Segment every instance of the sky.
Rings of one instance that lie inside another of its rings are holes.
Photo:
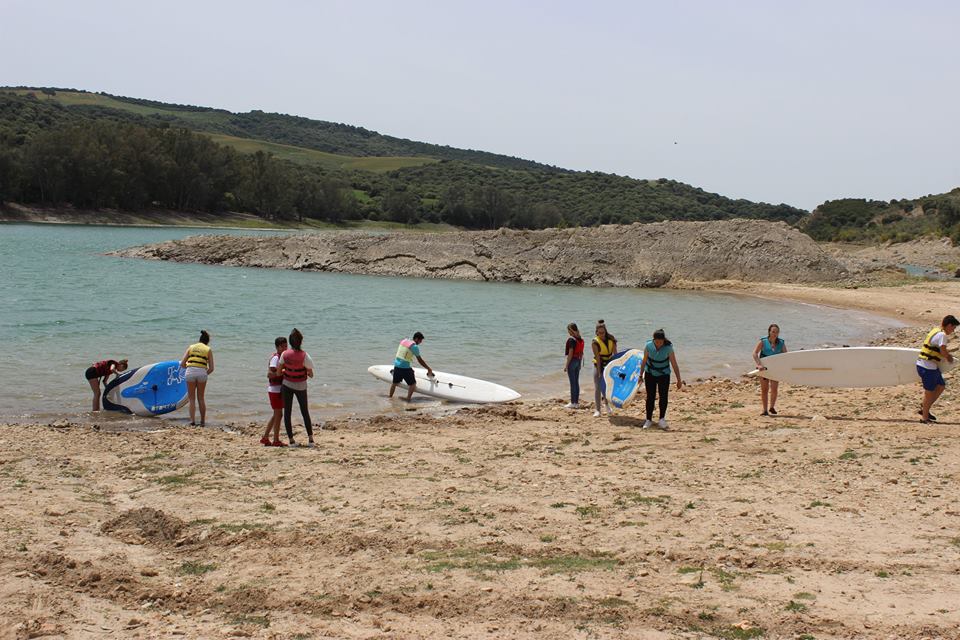
[[[571,169],[606,172],[643,179],[670,178],[730,197],[813,208],[827,199],[854,197],[888,200],[945,192],[960,186],[960,3],[949,0],[820,0],[526,1],[476,0],[229,1],[0,0],[0,86],[53,86],[242,111],[257,109],[349,124],[408,139],[511,155]]]

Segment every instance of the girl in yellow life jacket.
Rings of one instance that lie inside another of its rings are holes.
[[[928,332],[921,346],[916,366],[924,391],[920,410],[921,422],[926,423],[937,420],[930,412],[930,409],[945,389],[945,382],[938,365],[942,361],[953,362],[953,357],[947,350],[946,346],[949,336],[953,334],[960,323],[954,315],[947,315],[939,327],[935,327]]]
[[[595,336],[592,343],[594,370],[595,396],[595,406],[594,417],[601,417],[601,398],[608,414],[612,413],[607,400],[604,380],[602,374],[605,367],[617,350],[617,342],[615,337],[607,331],[604,319],[597,322],[595,330]]]
[[[209,346],[210,336],[206,330],[202,330],[198,342],[188,346],[179,365],[186,370],[185,378],[187,385],[191,426],[196,426],[196,407],[199,403],[200,413],[200,427],[205,426],[206,407],[205,402],[205,389],[208,377],[214,370],[214,360],[212,350]]]

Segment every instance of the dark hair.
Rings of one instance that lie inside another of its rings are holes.
[[[597,321],[595,329],[595,334],[598,333],[599,329],[601,326],[605,329],[607,341],[611,341],[616,342],[616,338],[608,331],[603,318]]]
[[[672,345],[672,342],[666,338],[665,332],[663,328],[653,331],[653,339],[655,340],[659,339],[664,341],[665,346]]]
[[[948,315],[942,320],[941,326],[945,326],[950,325],[956,327],[960,326],[960,323],[954,315]]]
[[[289,335],[288,345],[298,352],[301,348],[303,337],[302,333],[296,328],[294,328]]]
[[[282,344],[288,343],[287,342],[287,338],[282,336],[278,336],[280,337],[275,338],[275,347],[278,347],[277,348]]]
[[[415,333],[414,332],[412,340],[413,339],[415,341],[424,339],[424,335],[420,332],[419,331]]]
[[[571,322],[567,325],[567,329],[576,333],[579,335],[579,331],[578,327],[576,323]]]
[[[204,344],[209,344],[210,338],[210,337],[209,333],[205,330],[201,330],[200,335],[199,341]]]
[[[771,330],[775,327],[779,330],[780,328],[778,324],[774,323],[769,325],[767,335],[768,341],[770,334]]]

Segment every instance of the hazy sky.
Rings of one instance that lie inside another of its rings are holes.
[[[357,125],[398,137],[507,154],[574,169],[603,171],[640,178],[672,178],[729,196],[811,208],[827,199],[843,197],[900,198],[944,192],[960,185],[960,2],[942,1],[618,1],[366,1],[181,2],[0,0],[0,85],[57,86],[243,111],[262,109]]]

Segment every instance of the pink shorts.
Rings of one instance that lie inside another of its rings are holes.
[[[268,392],[270,403],[271,409],[283,409],[283,405],[282,394],[278,392]]]

